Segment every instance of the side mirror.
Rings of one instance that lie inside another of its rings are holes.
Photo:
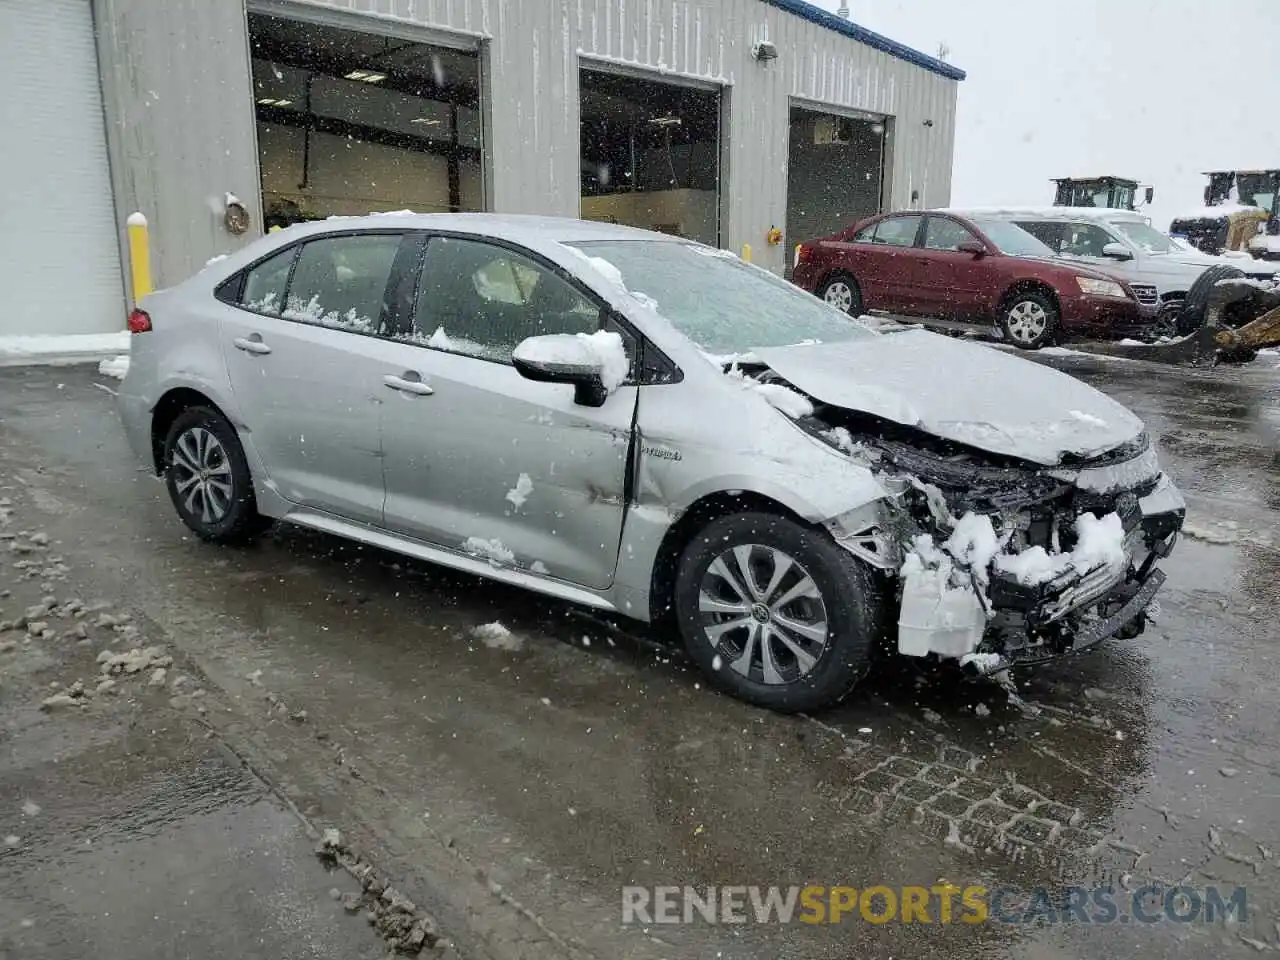
[[[602,379],[603,364],[598,354],[574,334],[549,334],[525,338],[513,351],[512,362],[518,372],[527,379],[540,382],[573,384],[575,388],[574,402],[586,406],[598,407],[603,405],[608,395]]]
[[[1153,202],[1154,190],[1153,186],[1147,186],[1145,189],[1145,205],[1149,205]]]
[[[1131,251],[1122,244],[1114,241],[1105,244],[1102,248],[1102,252],[1103,256],[1120,261],[1126,261],[1134,259]]]
[[[977,258],[987,255],[987,250],[984,244],[975,239],[967,239],[960,242],[955,249],[959,252],[968,253]]]

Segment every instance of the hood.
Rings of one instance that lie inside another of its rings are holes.
[[[1106,272],[1105,265],[1100,265],[1096,259],[1080,258],[1063,255],[1055,255],[1050,257],[1019,257],[1019,259],[1056,267],[1068,273],[1094,279],[1116,281],[1122,279],[1113,274]]]
[[[1274,274],[1280,271],[1280,263],[1271,263],[1255,259],[1250,256],[1236,256],[1232,257],[1208,254],[1194,249],[1168,254],[1152,255],[1159,260],[1167,260],[1181,265],[1203,269],[1217,265],[1232,266],[1248,274]]]
[[[798,345],[754,350],[754,355],[793,386],[825,404],[874,415],[960,444],[1045,465],[1059,464],[1064,456],[1094,457],[1138,437],[1144,424],[1123,406],[1079,380],[1048,367],[994,349],[918,330],[831,344]]]

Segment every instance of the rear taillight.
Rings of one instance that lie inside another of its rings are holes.
[[[140,309],[135,309],[130,312],[127,322],[127,327],[130,333],[136,334],[152,331],[151,319],[148,313]]]
[[[802,244],[796,246],[794,256],[793,266],[798,266],[806,262],[809,258],[810,252],[810,248]]]

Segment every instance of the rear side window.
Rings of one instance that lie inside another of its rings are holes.
[[[887,245],[903,247],[913,246],[921,219],[921,216],[905,216],[886,219],[876,224],[874,236],[872,242],[878,245]]]
[[[287,290],[287,300],[283,315],[288,320],[346,329],[360,333],[375,333],[387,311],[387,287],[403,234],[365,234],[322,238],[308,242],[303,246]]]
[[[297,250],[293,247],[266,260],[246,272],[243,290],[238,301],[240,305],[252,311],[278,317],[284,308],[286,287]]]

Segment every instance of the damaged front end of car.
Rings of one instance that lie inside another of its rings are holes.
[[[1131,638],[1143,632],[1152,601],[1165,577],[1155,564],[1171,552],[1185,517],[1185,501],[1161,470],[1146,433],[1095,458],[1064,459],[1052,467],[988,453],[855,412],[819,405],[801,426],[872,470],[889,497],[829,522],[828,529],[840,544],[895,582],[899,599],[897,651],[907,656],[955,660],[974,678],[1084,650],[1109,637]]]

